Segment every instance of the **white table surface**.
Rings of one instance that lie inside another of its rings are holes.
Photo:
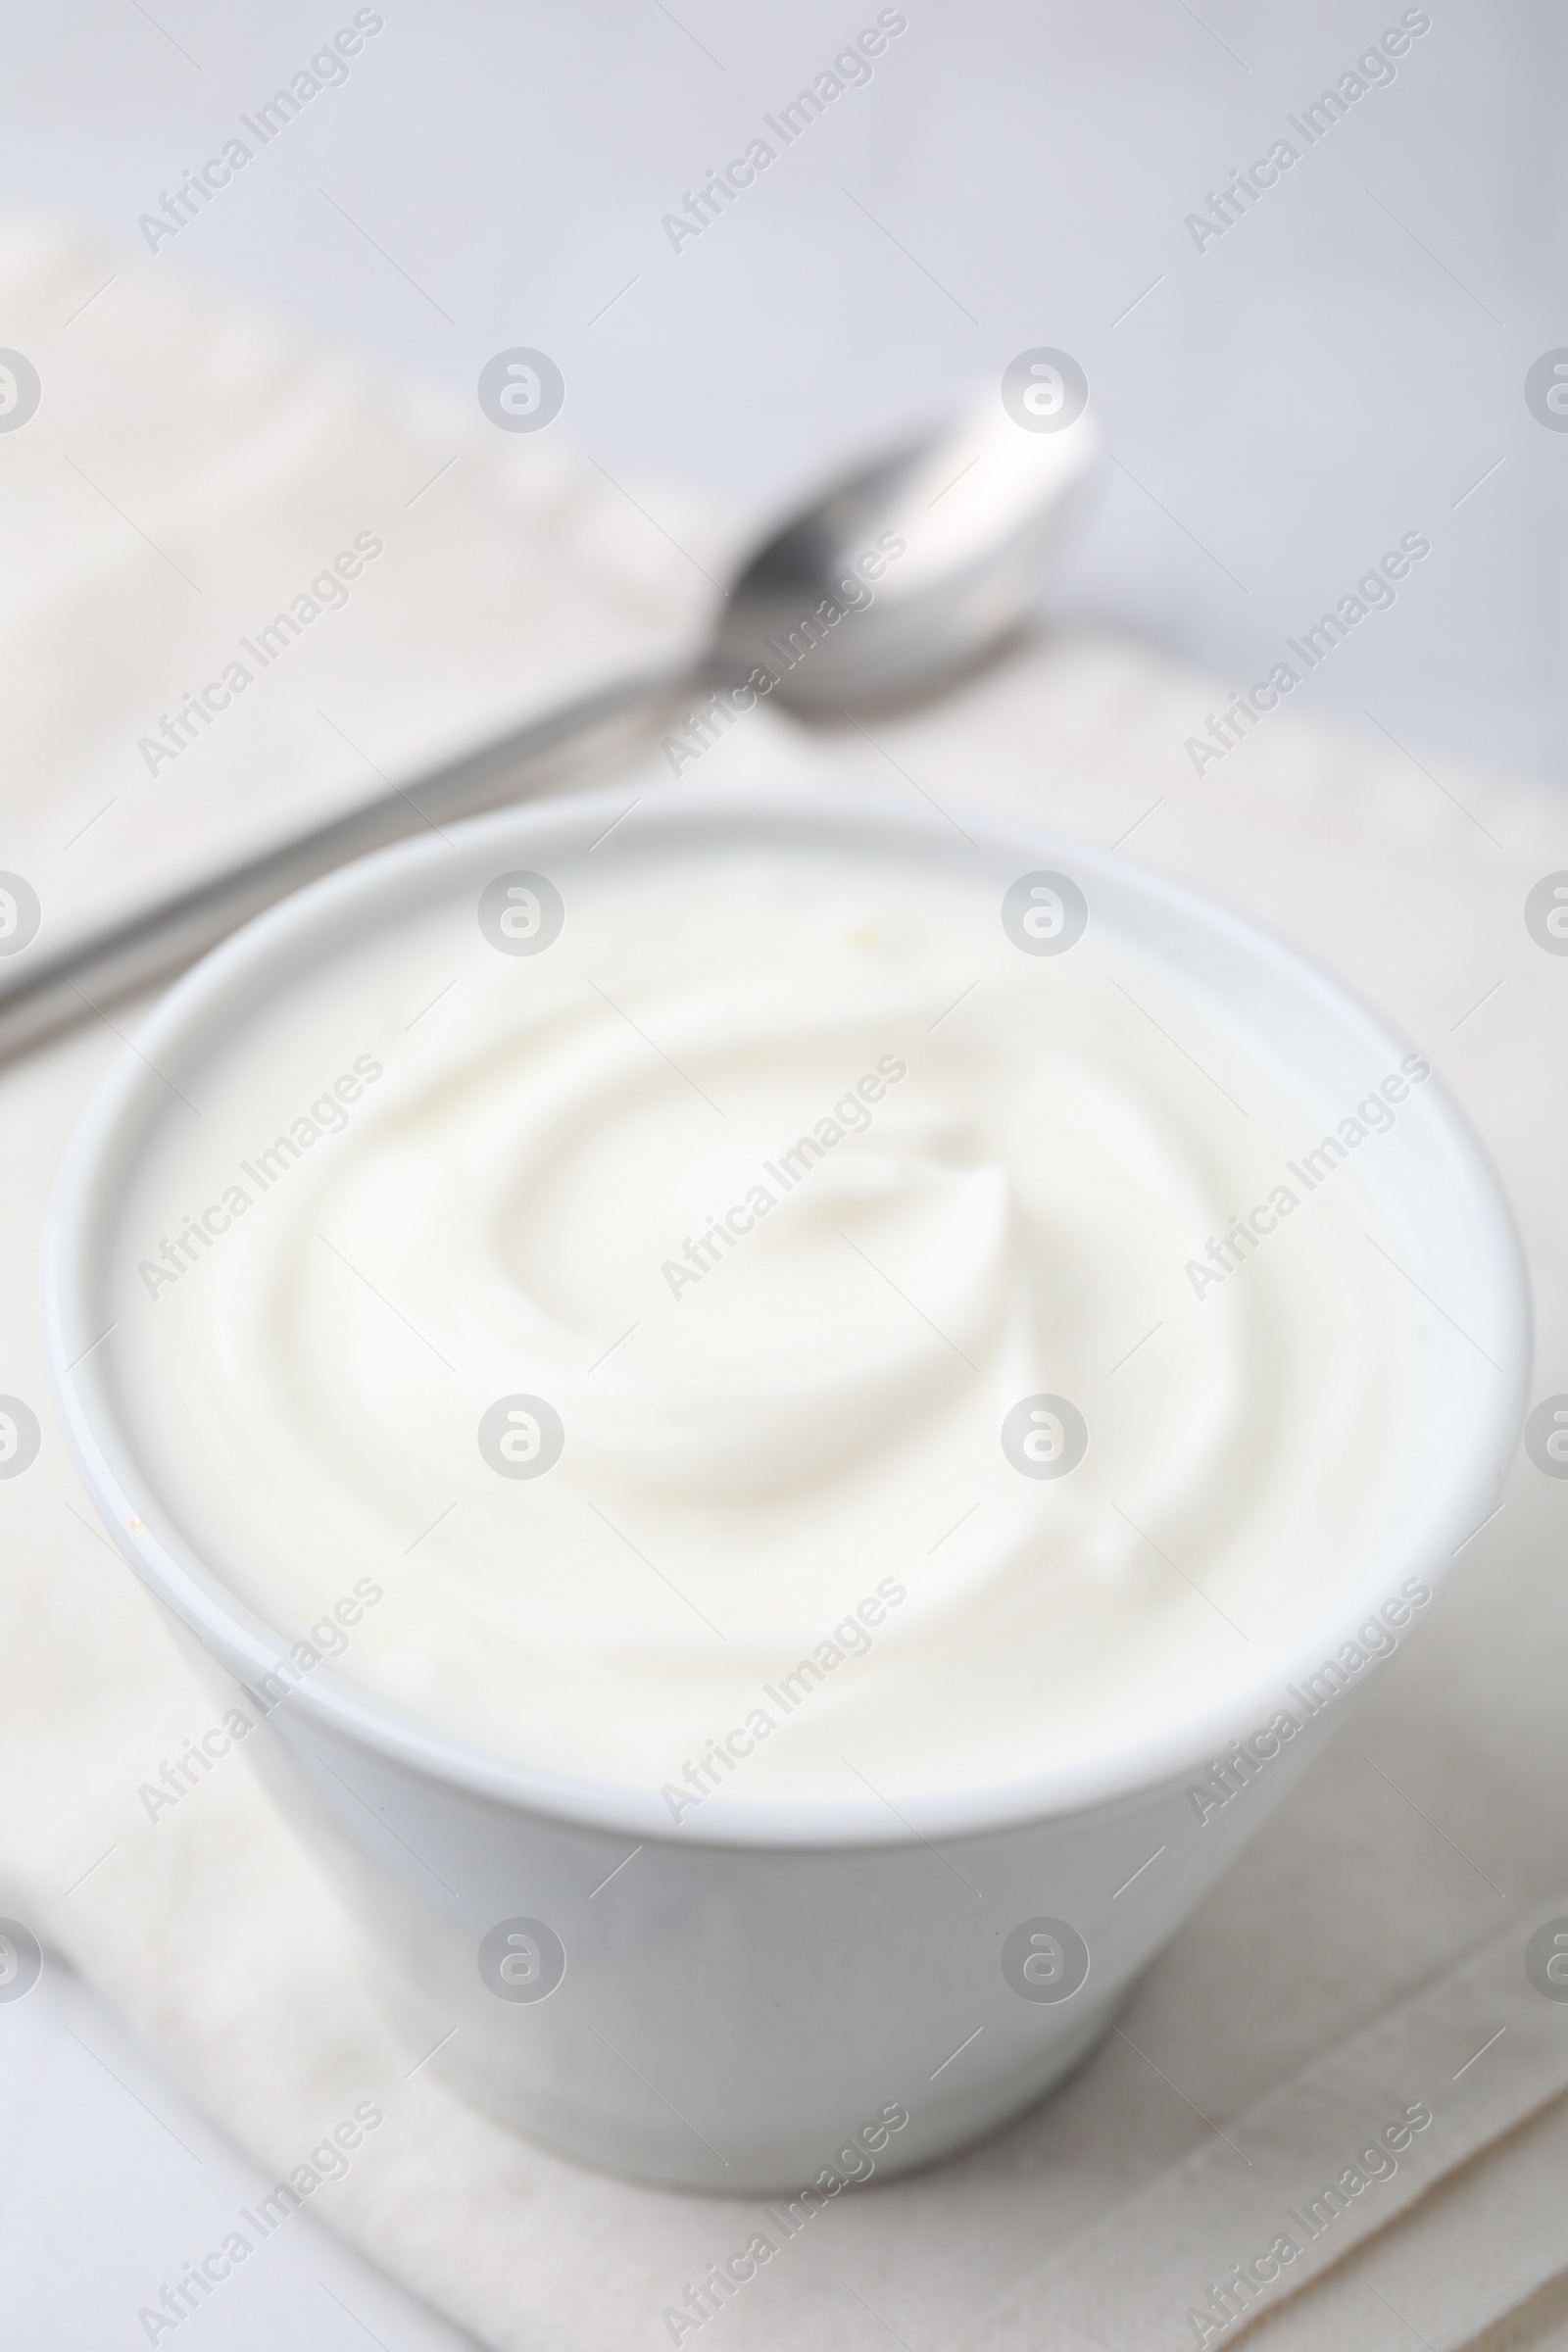
[[[1568,438],[1537,424],[1522,397],[1529,363],[1568,338],[1558,96],[1568,25],[1541,0],[1432,0],[1432,30],[1241,222],[1200,254],[1183,222],[1402,13],[1328,0],[1289,11],[1238,1],[906,0],[906,32],[719,221],[675,253],[660,220],[877,15],[872,0],[804,0],[771,13],[706,0],[608,0],[569,9],[488,0],[379,0],[385,29],[152,266],[254,304],[466,403],[494,351],[528,344],[553,354],[568,385],[561,426],[610,467],[686,474],[762,513],[832,454],[1038,344],[1067,348],[1086,367],[1118,462],[1055,602],[1250,683],[1405,530],[1431,537],[1432,559],[1299,688],[1298,710],[1385,728],[1413,755],[1554,775],[1568,751],[1568,676],[1561,662]],[[146,2340],[134,2315],[263,2183],[78,1985],[57,1976],[0,2013],[0,2295],[7,2352],[107,2352]],[[1,12],[0,197],[68,217],[122,255],[149,260],[136,220],[354,15],[349,1],[246,11],[226,0],[69,0]],[[178,2333],[194,2351],[302,2344],[429,2352],[463,2341],[301,2215]]]

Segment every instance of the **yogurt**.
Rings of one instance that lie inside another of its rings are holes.
[[[1264,1062],[1225,1005],[1096,916],[1071,874],[1019,872],[1003,892],[955,838],[951,860],[826,840],[642,839],[635,814],[608,840],[534,871],[470,875],[327,949],[179,1079],[118,1212],[111,1378],[159,1511],[277,1635],[295,1672],[335,1671],[406,1711],[558,1776],[660,1788],[674,1827],[716,1797],[906,1795],[1030,1773],[1214,1707],[1355,1588],[1396,1505],[1390,1467],[1406,1454],[1418,1365],[1410,1303],[1356,1160],[1426,1074],[1425,1062],[1370,1074],[1364,1105],[1306,1105]]]

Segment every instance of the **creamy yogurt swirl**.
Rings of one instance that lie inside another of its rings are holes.
[[[471,891],[350,942],[251,1016],[202,1079],[200,1131],[171,1115],[123,1210],[122,1402],[171,1518],[269,1622],[307,1642],[361,1580],[380,1597],[316,1644],[340,1671],[416,1712],[551,1770],[664,1788],[673,1820],[713,1792],[909,1791],[1026,1772],[1212,1700],[1354,1575],[1380,1509],[1409,1390],[1409,1337],[1351,1176],[1276,1210],[1273,1233],[1221,1281],[1208,1247],[1320,1130],[1186,985],[1094,926],[1060,955],[1024,948],[978,881],[836,851],[732,845],[605,858],[559,876],[560,935],[522,954],[475,917]],[[229,1201],[220,1232],[198,1203]]]

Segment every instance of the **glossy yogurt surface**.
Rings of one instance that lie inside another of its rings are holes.
[[[424,1718],[550,1771],[662,1788],[673,1823],[714,1795],[911,1793],[1038,1769],[1208,1705],[1356,1583],[1385,1515],[1413,1386],[1409,1317],[1348,1147],[1313,1162],[1326,1123],[1239,1042],[1221,1007],[1099,924],[1067,875],[1020,873],[1005,895],[964,863],[796,841],[639,842],[635,821],[595,852],[460,887],[350,937],[257,1006],[171,1102],[121,1210],[114,1259],[116,1387],[161,1511],[280,1637],[299,1673],[326,1666]],[[1377,1097],[1391,1122],[1426,1069],[1412,1060]]]

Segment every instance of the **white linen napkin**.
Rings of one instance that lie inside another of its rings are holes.
[[[1351,1710],[1333,1748],[1152,1971],[1103,2045],[1067,2088],[1003,2135],[913,2180],[848,2189],[709,2319],[688,2288],[762,2227],[755,2201],[666,2193],[573,2167],[466,2107],[381,2016],[373,1953],[242,1764],[224,1764],[152,1822],[136,1794],[213,1713],[74,1480],[50,1415],[35,1330],[36,1247],[52,1171],[74,1118],[131,1019],[119,1010],[0,1073],[8,1156],[0,1261],[0,1390],[30,1400],[46,1428],[37,1462],[0,1487],[6,1704],[0,1710],[0,1904],[81,1969],[212,2112],[281,2180],[362,2099],[386,2121],[314,2205],[413,2288],[506,2352],[714,2341],[734,2348],[960,2344],[979,2352],[1222,2344],[1459,2347],[1517,2310],[1513,2341],[1546,2342],[1563,2307],[1568,2007],[1542,1996],[1523,1968],[1530,1932],[1568,1911],[1565,1809],[1568,1487],[1523,1459],[1451,1592]],[[27,353],[44,383],[37,416],[0,440],[1,866],[31,880],[56,937],[335,806],[622,667],[677,657],[701,632],[735,528],[679,492],[618,483],[546,435],[523,441],[402,395],[43,227],[0,236],[0,342]],[[1522,917],[1529,888],[1568,859],[1568,805],[1546,790],[1465,777],[1388,745],[1330,737],[1284,709],[1200,779],[1183,746],[1220,705],[1216,685],[1124,645],[1080,638],[1027,647],[930,710],[871,726],[804,727],[759,708],[686,771],[735,783],[833,774],[866,787],[1034,816],[1199,881],[1318,953],[1406,1029],[1469,1110],[1508,1183],[1535,1265],[1542,1395],[1568,1388],[1568,1300],[1560,1194],[1568,960],[1541,950]],[[363,533],[379,541],[341,603],[329,597],[170,760],[142,748]],[[1431,2110],[1391,2176],[1367,2166],[1274,2284],[1253,2300],[1233,2279],[1408,2104]],[[623,765],[628,801],[670,773],[653,726]]]

